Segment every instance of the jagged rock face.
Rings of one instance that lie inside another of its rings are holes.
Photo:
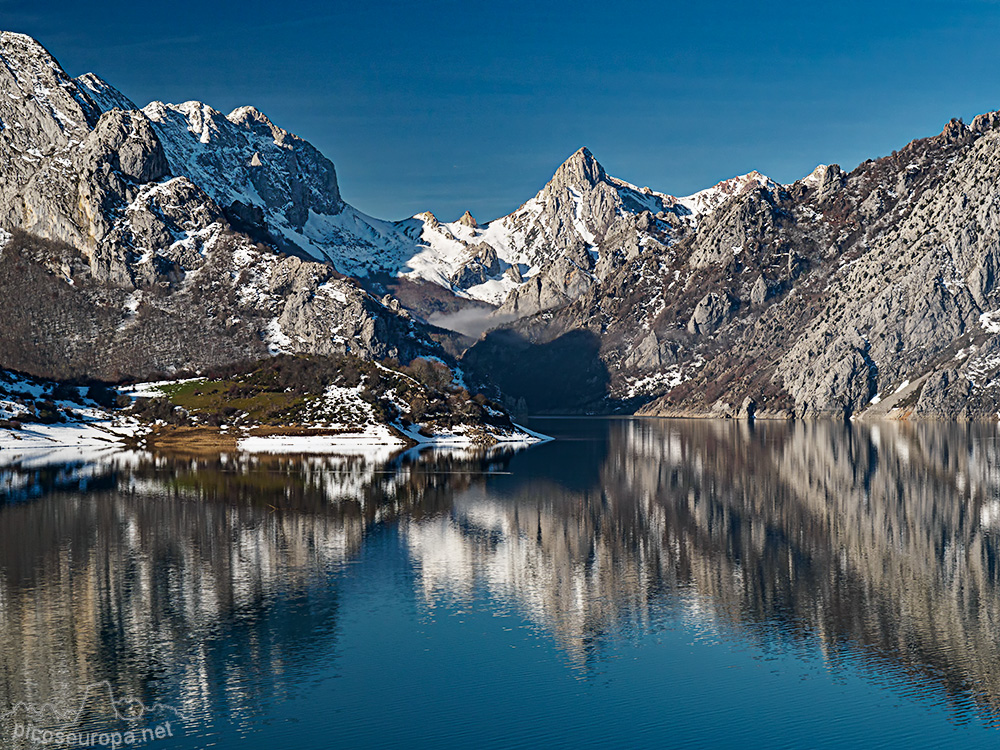
[[[728,198],[756,189],[766,196],[768,189],[777,191],[778,186],[757,173],[752,173],[686,198],[679,198],[639,188],[609,176],[587,149],[581,149],[562,165],[545,188],[526,206],[530,212],[503,219],[508,225],[527,224],[533,228],[525,234],[538,238],[533,244],[535,255],[527,260],[537,269],[538,282],[514,289],[497,311],[498,316],[515,315],[524,316],[572,303],[593,286],[607,281],[624,265],[646,251],[663,252],[716,214],[716,209],[728,202]],[[735,236],[720,230],[713,243],[729,254],[752,228],[743,216]]]
[[[730,311],[731,303],[725,296],[711,291],[703,297],[696,306],[692,315],[688,322],[687,327],[688,332],[693,335],[710,333],[721,325]]]
[[[73,79],[78,86],[96,106],[99,112],[108,112],[116,108],[127,112],[139,109],[132,100],[94,74],[89,72]]]
[[[773,246],[763,243],[774,237],[782,202],[786,197],[783,190],[777,189],[772,192],[763,188],[758,188],[743,195],[741,200],[730,201],[707,217],[699,226],[694,248],[689,261],[693,268],[728,266],[734,260],[746,262],[736,256],[746,254],[758,259],[763,255],[773,252]]]
[[[128,181],[141,184],[160,181],[170,173],[165,154],[149,120],[138,112],[115,109],[102,115],[95,127],[87,136],[81,146],[78,162],[95,175],[99,170],[118,172]]]
[[[95,75],[71,79],[36,41],[21,35],[0,32],[0,118],[5,126],[0,131],[0,226],[31,233],[17,236],[0,260],[6,265],[3,321],[8,322],[0,365],[54,377],[117,377],[215,364],[281,351],[324,354],[351,351],[367,357],[410,359],[421,353],[441,355],[441,348],[429,338],[429,329],[397,309],[392,311],[352,283],[338,279],[329,264],[277,258],[272,250],[233,230],[265,232],[279,207],[286,225],[304,224],[312,212],[335,213],[343,209],[333,165],[308,144],[278,128],[253,108],[241,108],[225,118],[204,105],[150,105],[145,113]],[[18,289],[18,269],[38,288]],[[294,267],[292,285],[278,283]],[[33,237],[65,243],[40,246]],[[60,315],[46,314],[54,304]]]
[[[0,89],[4,94],[0,99],[0,163],[3,171],[0,183],[0,220],[7,227],[36,228],[48,235],[71,241],[86,240],[79,227],[83,223],[77,209],[77,191],[71,167],[76,150],[97,122],[100,112],[94,104],[61,69],[43,47],[28,37],[3,31],[0,35]]]
[[[227,207],[237,202],[261,207],[275,238],[294,245],[290,238],[302,230],[311,213],[335,216],[343,210],[334,165],[310,144],[274,125],[264,114],[252,107],[240,107],[226,116],[204,104],[192,101],[177,105],[153,102],[141,110],[151,122],[166,150],[173,172],[187,177],[200,186],[221,206]]]
[[[91,261],[94,274],[111,273],[108,280],[121,281],[131,276],[118,267],[132,248],[121,242],[123,215],[145,186],[168,177],[168,167],[163,148],[148,119],[138,112],[114,109],[103,113],[91,94],[105,103],[128,103],[90,75],[84,84],[69,77],[37,42],[21,35],[0,32],[0,55],[4,60],[0,80],[5,96],[0,97],[0,118],[8,125],[0,131],[0,160],[4,165],[0,193],[0,220],[7,228],[18,228],[77,246]],[[207,198],[200,190],[188,204],[195,211]],[[137,219],[148,225],[162,223],[159,214]]]
[[[75,140],[80,141],[96,122],[100,113],[94,103],[62,69],[45,49],[30,37],[10,32],[0,32],[0,52],[4,65],[0,67],[0,83],[6,96],[0,99],[0,118],[4,124],[3,141],[5,146],[29,155],[36,149],[65,147]]]
[[[442,222],[428,212],[396,225],[411,240],[397,242],[383,258],[349,272],[366,273],[371,269],[432,281],[466,297],[498,305],[497,320],[527,316],[571,303],[646,248],[662,249],[683,237],[730,198],[757,187],[776,191],[778,186],[756,172],[736,178],[684,199],[637,187],[608,175],[588,149],[580,149],[562,164],[541,191],[512,213],[483,225],[477,223],[468,213],[456,222]],[[485,272],[475,265],[465,274],[470,252],[484,245],[492,247],[500,263],[496,270]],[[337,267],[346,268],[343,260],[332,258]]]
[[[980,317],[1000,308],[995,292],[994,272],[1000,241],[1000,196],[995,188],[1000,177],[1000,132],[990,131],[967,147],[935,186],[912,198],[907,214],[868,239],[868,249],[850,269],[834,274],[825,308],[814,325],[782,359],[777,369],[803,413],[828,410],[829,398],[815,388],[835,362],[852,352],[863,351],[877,372],[875,386],[877,390],[940,366],[939,360],[952,358],[961,345],[981,347],[985,333]],[[975,388],[989,387],[990,377],[975,379],[977,366],[992,371],[989,354],[970,352],[956,370],[970,375],[965,382],[977,382]],[[858,389],[853,399],[845,392],[851,411],[858,412],[867,405],[866,393]],[[940,138],[954,140],[957,136],[950,126]],[[927,167],[914,163],[907,172]],[[924,387],[939,384],[939,377]]]
[[[482,284],[503,273],[505,269],[501,264],[494,249],[485,243],[481,243],[470,251],[471,257],[451,278],[455,286],[464,288]]]

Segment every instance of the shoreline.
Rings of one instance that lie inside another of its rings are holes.
[[[550,442],[553,438],[513,423],[512,431],[486,425],[460,425],[450,431],[422,434],[418,425],[407,429],[397,425],[373,424],[358,428],[294,425],[240,429],[208,426],[180,427],[141,424],[132,420],[95,419],[86,421],[48,425],[28,423],[19,428],[0,427],[0,456],[14,458],[24,455],[50,452],[76,461],[88,455],[130,450],[191,455],[205,455],[225,453],[314,455],[379,453],[389,449],[394,452],[423,447],[488,448],[505,445],[526,447]]]

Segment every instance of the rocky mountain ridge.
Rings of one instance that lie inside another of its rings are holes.
[[[459,357],[468,382],[517,407],[535,411],[633,412],[692,416],[919,416],[993,418],[1000,410],[995,384],[1000,370],[1000,191],[1000,112],[948,123],[942,133],[847,171],[825,164],[792,185],[781,185],[754,171],[682,199],[612,178],[586,148],[573,154],[538,193],[510,215],[482,224],[468,212],[450,224],[426,213],[395,223],[368,217],[342,200],[333,162],[250,106],[225,115],[200,102],[137,106],[94,74],[71,78],[41,45],[26,36],[0,33],[0,170],[0,226],[7,230],[0,255],[1,366],[50,377],[116,378],[210,366],[277,353],[356,354],[368,358]],[[473,310],[485,336],[465,340],[429,325],[433,311]]]
[[[624,254],[600,282],[560,309],[523,318],[489,335],[465,355],[468,369],[533,409],[529,389],[513,370],[527,368],[553,378],[564,339],[591,342],[589,360],[575,362],[576,371],[588,366],[590,375],[569,401],[593,411],[641,409],[644,414],[684,416],[858,417],[864,416],[995,418],[1000,409],[996,386],[1000,372],[997,278],[1000,159],[1000,114],[979,115],[969,126],[953,119],[939,136],[918,140],[887,157],[867,161],[848,174],[835,165],[824,166],[791,186],[760,185],[724,201],[692,231],[677,239],[653,224],[653,236],[666,250]]]
[[[46,377],[95,377],[107,379],[215,365],[282,352],[335,355],[349,352],[376,358],[444,355],[430,328],[370,294],[327,264],[279,252],[283,247],[263,225],[261,206],[235,198],[239,185],[225,177],[244,149],[255,148],[279,168],[249,172],[255,198],[281,204],[290,223],[316,208],[333,211],[342,208],[332,164],[306,143],[274,127],[254,109],[238,109],[229,121],[203,109],[149,105],[150,115],[133,107],[125,97],[92,74],[71,79],[43,47],[27,36],[5,32],[0,33],[0,122],[0,224],[8,230],[0,256],[0,276],[5,292],[0,298],[2,366]],[[224,136],[229,147],[184,151],[177,130],[200,122],[196,145]]]

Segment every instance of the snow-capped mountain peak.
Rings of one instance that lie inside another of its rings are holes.
[[[676,202],[689,210],[694,218],[704,215],[713,211],[730,198],[743,194],[752,189],[761,188],[771,191],[780,189],[782,186],[755,170],[746,174],[727,179],[709,188],[697,192],[689,196],[677,198]]]
[[[334,165],[309,143],[276,126],[255,107],[241,107],[226,115],[201,102],[189,101],[181,104],[151,103],[141,110],[152,123],[164,147],[173,172],[187,177],[200,186],[223,208],[241,214],[254,207],[262,213],[259,230],[268,232],[283,248],[296,248],[316,257],[330,257],[324,248],[316,248],[313,241],[319,239],[305,227],[312,216],[335,216],[343,211]]]
[[[663,217],[662,231],[682,231],[684,226],[694,226],[699,218],[711,212],[727,200],[758,186],[773,190],[779,186],[758,171],[736,177],[682,199],[635,185],[610,176],[588,148],[580,148],[564,161],[538,193],[512,213],[481,225],[468,211],[456,222],[441,222],[432,212],[424,212],[396,225],[397,235],[381,253],[373,247],[369,254],[377,260],[375,269],[444,286],[459,295],[501,306],[513,292],[557,262],[568,258],[569,268],[577,268],[582,279],[592,273],[600,258],[602,244],[611,228],[647,212],[654,217]],[[345,261],[334,247],[329,257],[344,273],[366,273],[353,261]],[[399,264],[391,266],[393,257]]]
[[[73,140],[81,140],[101,115],[97,106],[72,78],[67,75],[47,50],[31,37],[13,32],[0,32],[0,85],[5,95],[0,98],[0,120],[5,123],[20,123],[20,127],[4,129],[6,138],[10,139],[15,147],[24,150],[35,147],[44,141],[57,147]]]
[[[124,110],[137,110],[138,108],[130,99],[98,76],[92,73],[86,73],[74,79],[79,86],[83,87],[90,98],[97,106],[102,113],[116,108]]]
[[[592,188],[607,178],[606,172],[587,147],[582,147],[573,154],[557,169],[548,185],[555,187],[574,187],[578,189],[585,189]]]

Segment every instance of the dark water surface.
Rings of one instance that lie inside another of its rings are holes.
[[[25,458],[0,467],[0,748],[127,745],[168,748],[849,747],[1000,747],[1000,434],[996,425],[743,424],[652,420],[538,420],[530,425],[559,439],[515,454],[445,452],[385,457],[170,459],[133,454],[66,466]]]

